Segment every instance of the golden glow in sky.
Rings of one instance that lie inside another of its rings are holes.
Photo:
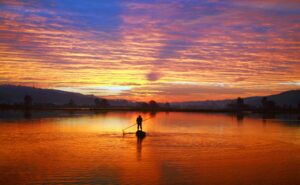
[[[254,1],[249,2],[232,0],[226,1],[213,0],[199,1],[195,0],[187,1],[180,0],[164,1],[137,0],[133,1],[99,1],[69,0],[53,1],[49,0],[41,1],[23,1],[5,0],[0,2],[0,84],[14,84],[56,89],[79,92],[85,94],[92,94],[109,98],[124,98],[134,100],[140,100],[177,101],[234,98],[240,96],[265,95],[287,90],[300,88],[300,2],[295,0],[286,1],[280,0]]]

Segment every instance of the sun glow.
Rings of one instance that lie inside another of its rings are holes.
[[[230,98],[238,96],[263,95],[298,88],[300,79],[299,70],[299,46],[300,42],[299,27],[299,2],[291,1],[266,1],[260,6],[250,2],[225,1],[221,3],[217,1],[191,1],[187,4],[177,0],[171,2],[112,2],[108,3],[98,2],[83,2],[79,6],[70,4],[65,1],[61,1],[51,4],[46,2],[20,1],[0,1],[0,59],[1,63],[0,74],[0,84],[14,84],[75,91],[86,94],[93,94],[110,98],[125,98],[133,100],[149,100],[154,98],[160,101],[196,100]]]

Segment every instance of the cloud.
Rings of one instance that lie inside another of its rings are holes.
[[[297,10],[299,5],[299,1],[297,0],[291,0],[287,1],[283,0],[269,0],[263,1],[263,2],[258,0],[246,1],[231,0],[230,2],[234,4],[234,5],[246,7],[250,7],[258,9],[274,10],[281,11]]]
[[[284,82],[278,83],[281,85],[285,85],[296,86],[300,86],[300,81],[296,81],[292,82]]]
[[[266,89],[255,90],[250,88],[236,87],[231,86],[227,85],[212,84],[194,83],[153,83],[155,84],[150,84],[142,86],[132,88],[131,90],[121,93],[122,97],[135,97],[136,100],[145,101],[149,100],[154,99],[160,102],[166,102],[186,101],[201,100],[224,99],[235,98],[241,96],[245,97],[255,95],[253,94],[265,95]],[[270,91],[267,92],[270,93]]]
[[[248,78],[243,77],[239,77],[235,79],[234,78],[234,82],[241,82],[246,80]]]
[[[176,91],[169,86],[178,86],[187,94],[173,95],[183,99],[192,97],[199,98],[198,94],[201,88],[208,90],[204,98],[209,96],[208,89],[215,88],[224,90],[216,90],[220,96],[235,96],[236,89],[251,89],[251,93],[255,95],[266,93],[270,90],[281,91],[292,89],[296,86],[280,84],[286,82],[297,82],[300,78],[299,45],[300,41],[299,28],[299,1],[268,0],[263,2],[254,1],[244,2],[234,0],[226,1],[215,0],[200,1],[192,0],[187,2],[182,0],[166,1],[92,1],[74,1],[63,0],[53,3],[49,1],[18,1],[2,0],[0,4],[0,70],[1,82],[19,84],[37,84],[41,86],[50,88],[95,86],[132,86],[132,89],[115,93],[115,97],[125,95],[128,99],[146,98],[154,94],[161,99],[166,97],[169,91],[164,87]],[[76,88],[81,92],[92,92],[83,88]],[[102,91],[96,87],[93,92]],[[113,90],[108,88],[107,92]]]
[[[146,76],[147,80],[152,81],[156,81],[163,77],[163,75],[161,73],[157,72],[149,72],[151,73],[147,73]]]
[[[60,87],[56,89],[67,91],[76,92],[81,92],[85,94],[93,94],[97,96],[113,96],[120,95],[120,94],[130,90],[133,88],[130,86],[76,86],[72,87]]]

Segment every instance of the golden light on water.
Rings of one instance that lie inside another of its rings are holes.
[[[265,184],[293,184],[298,181],[300,143],[299,128],[292,126],[292,119],[281,120],[273,119],[262,120],[261,118],[249,117],[240,120],[233,116],[222,114],[181,113],[159,113],[152,115],[152,119],[144,123],[144,129],[147,133],[147,137],[139,142],[133,134],[122,135],[122,129],[130,125],[138,113],[111,112],[104,114],[84,114],[26,120],[27,119],[1,120],[0,129],[0,157],[1,181],[9,184],[28,183],[70,183],[103,184],[107,183],[114,184],[133,184],[137,183],[150,184],[178,183],[197,184],[201,183],[210,184],[220,183],[225,184],[239,184],[245,182],[252,184],[258,182]],[[145,119],[150,114],[141,114]],[[135,131],[135,127],[128,131]]]

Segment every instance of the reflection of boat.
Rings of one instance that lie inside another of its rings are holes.
[[[136,136],[140,138],[144,138],[146,136],[146,132],[139,130],[136,132]]]
[[[137,136],[137,160],[140,161],[141,161],[142,157],[142,142],[145,137],[146,136],[142,137]],[[137,131],[136,133],[138,133]]]

